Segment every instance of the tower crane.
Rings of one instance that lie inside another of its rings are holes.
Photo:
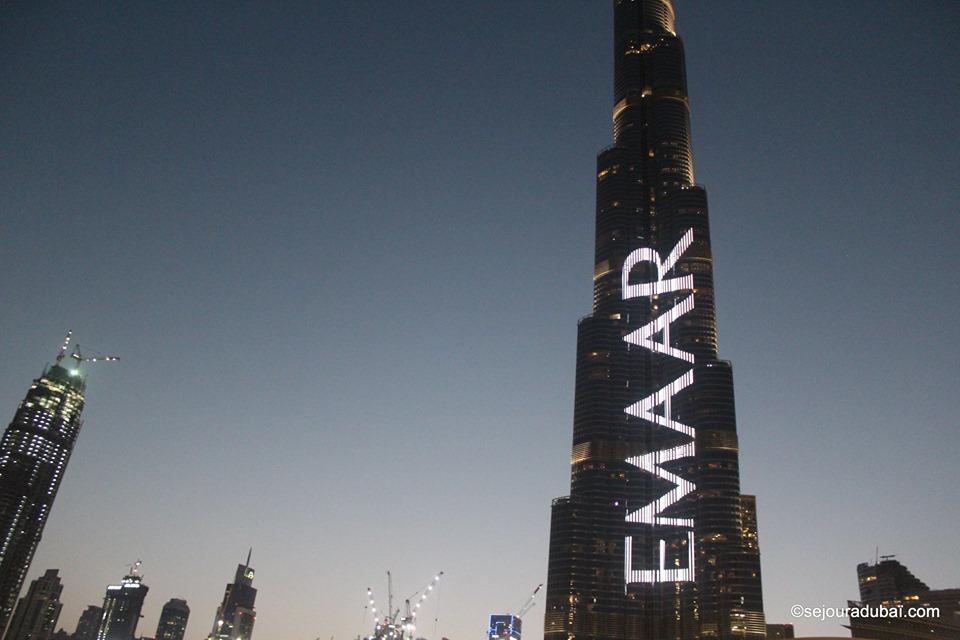
[[[429,595],[436,587],[437,583],[444,574],[443,570],[435,575],[429,584],[404,600],[405,615],[401,617],[401,608],[393,609],[393,585],[391,572],[387,571],[388,582],[387,609],[384,615],[378,614],[374,601],[372,589],[367,589],[368,606],[373,614],[374,634],[365,638],[365,640],[412,640],[416,629],[416,617],[422,605]]]
[[[541,582],[531,594],[522,606],[517,612],[515,616],[522,619],[523,615],[529,611],[536,603],[534,598],[544,585]]]
[[[82,354],[80,344],[75,344],[72,352],[68,356],[76,361],[78,368],[81,363],[93,362],[107,362],[120,360],[118,356],[97,356],[89,357]],[[55,361],[55,364],[59,366],[63,360],[68,355],[67,352],[72,336],[72,329],[66,335]]]
[[[433,591],[437,583],[444,574],[444,571],[438,572],[427,586],[415,592],[405,600],[406,614],[406,619],[408,622],[411,634],[415,629],[415,619],[421,606],[428,597],[429,593]],[[411,600],[419,596],[420,596],[411,609]]]

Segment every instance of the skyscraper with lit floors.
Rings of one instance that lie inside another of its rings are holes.
[[[137,561],[131,568],[128,574],[123,577],[120,584],[107,586],[102,608],[103,612],[97,633],[96,640],[133,640],[140,617],[145,598],[149,590],[148,586],[143,583],[140,568],[141,562]]]
[[[719,357],[714,301],[713,264],[705,188],[695,183],[683,43],[675,31],[675,15],[671,0],[614,0],[613,144],[598,154],[593,309],[578,325],[570,494],[553,502],[545,612],[546,640],[696,640],[765,637],[755,499],[740,494],[739,455],[731,364]]]
[[[63,589],[57,569],[47,569],[43,575],[32,581],[26,595],[19,600],[4,640],[51,640],[63,605],[59,599]]]
[[[164,605],[159,619],[155,636],[155,640],[183,640],[190,613],[190,609],[185,600],[176,598],[172,598]]]
[[[250,564],[251,550],[245,563],[237,566],[234,581],[226,586],[223,599],[217,611],[212,630],[207,640],[251,640],[256,614],[254,607],[257,591],[251,584],[255,574]]]
[[[81,427],[81,415],[84,405],[85,379],[78,366],[68,366],[63,362],[70,337],[69,334],[54,364],[45,368],[41,376],[35,380],[20,403],[11,422],[0,440],[0,632],[6,629],[41,536]],[[78,363],[93,359],[83,358],[77,349],[71,356]]]

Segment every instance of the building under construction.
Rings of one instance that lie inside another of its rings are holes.
[[[417,618],[422,606],[430,595],[436,588],[440,579],[444,575],[443,571],[438,572],[427,586],[415,592],[404,599],[402,607],[394,607],[393,585],[391,572],[387,570],[388,586],[387,610],[381,610],[377,608],[372,588],[367,588],[367,604],[364,610],[372,615],[374,628],[371,635],[365,636],[365,640],[412,640],[416,639]]]
[[[82,367],[85,363],[116,360],[116,357],[85,357],[77,344],[68,356],[72,331],[66,337],[53,365],[48,365],[30,387],[0,441],[0,634],[6,628],[28,571],[81,428],[81,414],[84,406],[85,380]]]

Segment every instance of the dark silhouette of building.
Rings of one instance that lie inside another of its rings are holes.
[[[766,634],[767,640],[787,640],[795,638],[793,624],[766,624]]]
[[[910,572],[904,565],[886,556],[883,560],[872,565],[868,563],[860,563],[857,567],[858,581],[861,601],[866,604],[876,606],[897,606],[901,603],[918,600],[920,595],[930,591],[929,587]]]
[[[545,619],[546,640],[692,639],[765,638],[766,632],[763,610],[755,499],[740,494],[738,448],[731,363],[719,359],[706,191],[694,181],[683,43],[674,31],[674,11],[670,0],[614,0],[614,77],[613,144],[598,154],[593,312],[579,321],[570,495],[553,501]]]
[[[251,640],[256,614],[254,607],[257,591],[252,585],[255,572],[250,566],[251,549],[246,562],[237,566],[234,581],[226,586],[223,600],[218,609],[211,633],[207,640]]]
[[[61,366],[66,350],[62,349],[54,365],[48,366],[30,388],[17,410],[0,443],[0,632],[6,628],[45,525],[81,426],[81,414],[84,404],[85,380],[78,369]]]
[[[103,608],[93,605],[89,605],[79,618],[72,640],[96,640],[98,631],[103,615]]]
[[[62,606],[60,599],[63,587],[57,569],[47,569],[43,575],[32,581],[26,595],[19,600],[4,640],[52,640]]]
[[[877,611],[865,616],[851,616],[849,628],[853,637],[880,640],[960,640],[960,588],[932,590],[899,562],[888,556],[873,564],[861,563],[856,567],[861,601],[848,603],[852,607],[882,608],[900,610],[901,614],[896,616],[882,615]],[[927,617],[910,616],[906,613],[909,608],[918,608],[927,611],[938,610],[938,614]]]
[[[103,604],[103,612],[97,632],[96,640],[133,640],[145,598],[149,587],[142,583],[139,560],[124,577],[119,585],[108,585]]]
[[[156,633],[155,640],[183,640],[190,613],[190,609],[185,600],[181,599],[172,598],[163,607],[158,624]]]
[[[66,631],[62,628],[57,631],[51,636],[50,640],[72,640],[71,634]]]

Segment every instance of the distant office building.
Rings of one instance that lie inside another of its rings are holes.
[[[78,621],[76,629],[73,635],[73,640],[96,640],[103,612],[103,608],[93,605],[89,605],[81,615]]]
[[[55,630],[62,606],[60,596],[63,588],[57,569],[47,569],[43,576],[32,581],[26,595],[20,598],[4,640],[51,640]]]
[[[129,574],[122,579],[121,584],[108,586],[103,605],[103,613],[97,633],[96,640],[133,640],[145,598],[149,588],[143,583],[139,570],[140,565],[139,560],[131,569]]]
[[[41,536],[81,426],[81,413],[84,406],[85,381],[79,369],[62,364],[66,351],[66,342],[54,365],[46,367],[40,377],[30,387],[0,441],[0,632],[6,629]]]
[[[794,638],[794,628],[792,624],[767,624],[766,626],[767,636],[766,634],[767,640],[786,640]]]
[[[901,603],[918,600],[921,593],[929,592],[929,587],[910,572],[905,566],[893,559],[885,559],[875,564],[862,563],[857,566],[857,574],[861,601],[866,604],[876,606],[896,606]]]
[[[849,602],[850,606],[866,605],[872,607],[899,608],[939,608],[939,615],[928,617],[908,617],[905,612],[898,616],[851,617],[849,628],[853,637],[875,640],[960,640],[960,589],[932,590],[905,567],[890,556],[874,564],[862,563],[857,566],[860,595],[860,602]]]
[[[161,613],[157,628],[155,640],[183,640],[190,613],[190,610],[185,600],[173,598],[169,600],[164,606]]]
[[[217,611],[212,630],[207,640],[251,640],[256,615],[254,607],[257,591],[252,585],[255,571],[250,567],[250,553],[245,564],[237,565],[234,581],[226,586],[223,600]]]
[[[488,629],[488,640],[521,640],[521,635],[522,619],[511,614],[491,614]]]

